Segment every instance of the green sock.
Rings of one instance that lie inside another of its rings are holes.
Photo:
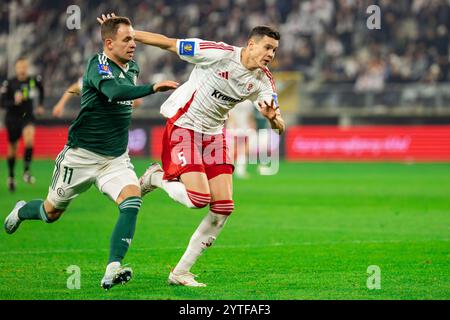
[[[141,197],[129,197],[122,202],[119,206],[119,217],[111,237],[110,246],[110,254],[108,264],[115,261],[121,262],[127,252],[132,239],[134,235],[137,217],[138,212],[142,203]]]
[[[37,199],[39,200],[33,200],[29,202],[19,210],[18,215],[21,221],[22,220],[42,220],[48,223],[49,221],[43,205],[43,200]]]

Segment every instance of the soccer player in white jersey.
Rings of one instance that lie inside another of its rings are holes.
[[[286,129],[278,106],[274,80],[267,66],[274,59],[280,37],[278,31],[266,26],[258,26],[253,29],[249,36],[247,46],[243,48],[233,46],[220,42],[205,41],[200,39],[172,39],[159,34],[140,31],[136,31],[136,40],[142,43],[159,47],[177,54],[180,58],[195,65],[188,81],[175,90],[161,107],[161,112],[167,119],[163,142],[162,162],[164,170],[157,164],[151,165],[140,179],[142,196],[159,186],[173,199],[190,208],[202,208],[209,205],[209,211],[192,236],[187,249],[176,266],[169,274],[169,284],[198,287],[206,285],[196,281],[190,269],[204,250],[212,245],[234,208],[232,193],[232,175],[234,168],[228,154],[223,129],[229,111],[239,102],[249,99],[258,102],[261,114],[269,120],[272,129],[276,129],[281,134]]]
[[[160,34],[141,31],[136,31],[136,41],[158,47],[177,54],[180,58],[195,65],[188,81],[175,90],[161,107],[161,113],[168,119],[163,137],[162,168],[157,164],[151,165],[140,179],[142,196],[156,188],[162,188],[173,199],[189,208],[202,208],[209,205],[209,211],[192,236],[186,251],[174,269],[169,273],[169,284],[197,287],[206,285],[196,281],[190,269],[204,250],[212,245],[234,208],[232,193],[232,175],[234,168],[228,154],[223,129],[229,111],[239,102],[248,99],[258,102],[261,114],[269,120],[272,129],[278,130],[279,135],[285,131],[285,125],[278,106],[274,80],[267,66],[274,58],[280,36],[276,30],[266,26],[258,26],[253,29],[249,36],[247,46],[243,48],[233,46],[220,42],[205,41],[200,39],[173,39]],[[99,22],[106,20],[107,16],[103,15]]]

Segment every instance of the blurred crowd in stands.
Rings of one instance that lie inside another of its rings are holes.
[[[6,78],[7,68],[7,46],[14,45],[14,56],[27,55],[44,79],[47,92],[58,95],[82,74],[85,62],[93,54],[101,50],[101,41],[96,17],[102,13],[111,12],[130,17],[136,29],[156,32],[175,38],[195,37],[244,46],[249,32],[253,26],[265,24],[278,27],[282,35],[276,60],[270,68],[275,71],[301,71],[307,81],[314,81],[318,83],[351,83],[356,91],[378,91],[393,83],[407,83],[411,82],[434,83],[449,81],[449,52],[450,0],[215,0],[130,0],[126,1],[70,0],[17,0],[16,27],[11,34],[13,41],[8,42],[8,35],[12,0],[2,1],[0,16],[0,79]],[[141,82],[154,81],[162,77],[182,81],[186,79],[192,67],[175,56],[157,48],[139,45],[135,58],[141,65]],[[81,8],[81,29],[71,31],[66,27],[67,7],[74,4]],[[381,30],[368,30],[366,23],[370,14],[365,11],[374,4],[381,8]]]

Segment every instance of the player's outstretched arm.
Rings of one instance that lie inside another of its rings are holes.
[[[101,82],[99,90],[111,101],[132,100],[146,96],[152,94],[156,92],[161,92],[175,89],[180,85],[177,82],[168,80],[159,82],[154,84],[150,84],[135,86],[124,84],[119,84],[115,79],[110,79],[110,80]]]
[[[162,49],[170,51],[176,53],[177,51],[176,47],[177,39],[169,38],[165,36],[160,34],[143,31],[135,30],[135,40],[144,44],[158,47]],[[106,14],[102,14],[102,16],[96,20],[101,24],[108,19],[112,18],[117,16],[113,13],[105,15]]]
[[[260,108],[259,110],[262,115],[269,120],[272,129],[277,130],[280,135],[285,132],[285,123],[283,119],[279,110],[279,107],[274,108],[274,101],[273,98],[270,104],[266,101],[262,103],[258,101],[258,104]]]
[[[179,85],[179,83],[173,81],[167,80],[165,81],[159,82],[154,84],[153,87],[153,91],[156,92],[160,92],[167,91],[172,89],[176,89]],[[138,98],[134,100],[133,101],[133,106],[132,104],[133,109],[136,109],[140,107],[143,103],[143,99],[142,98]]]
[[[177,51],[176,47],[177,39],[171,38],[169,38],[165,36],[160,34],[142,31],[137,30],[135,33],[135,40],[144,44],[150,45],[152,46],[156,46],[162,49],[167,50],[171,52],[176,53]]]
[[[170,90],[175,89],[179,86],[179,83],[174,81],[168,80],[163,80],[165,81],[158,82],[153,85],[153,88],[154,92],[162,92]]]

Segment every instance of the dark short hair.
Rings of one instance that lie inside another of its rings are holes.
[[[280,40],[281,36],[279,32],[275,29],[271,27],[267,26],[258,26],[254,28],[251,31],[248,38],[260,37],[267,36],[276,40]]]
[[[128,26],[131,26],[131,22],[129,18],[125,17],[118,16],[111,18],[102,23],[101,28],[101,36],[103,41],[107,39],[108,38],[115,38],[115,37],[119,28],[120,24],[124,24]]]

